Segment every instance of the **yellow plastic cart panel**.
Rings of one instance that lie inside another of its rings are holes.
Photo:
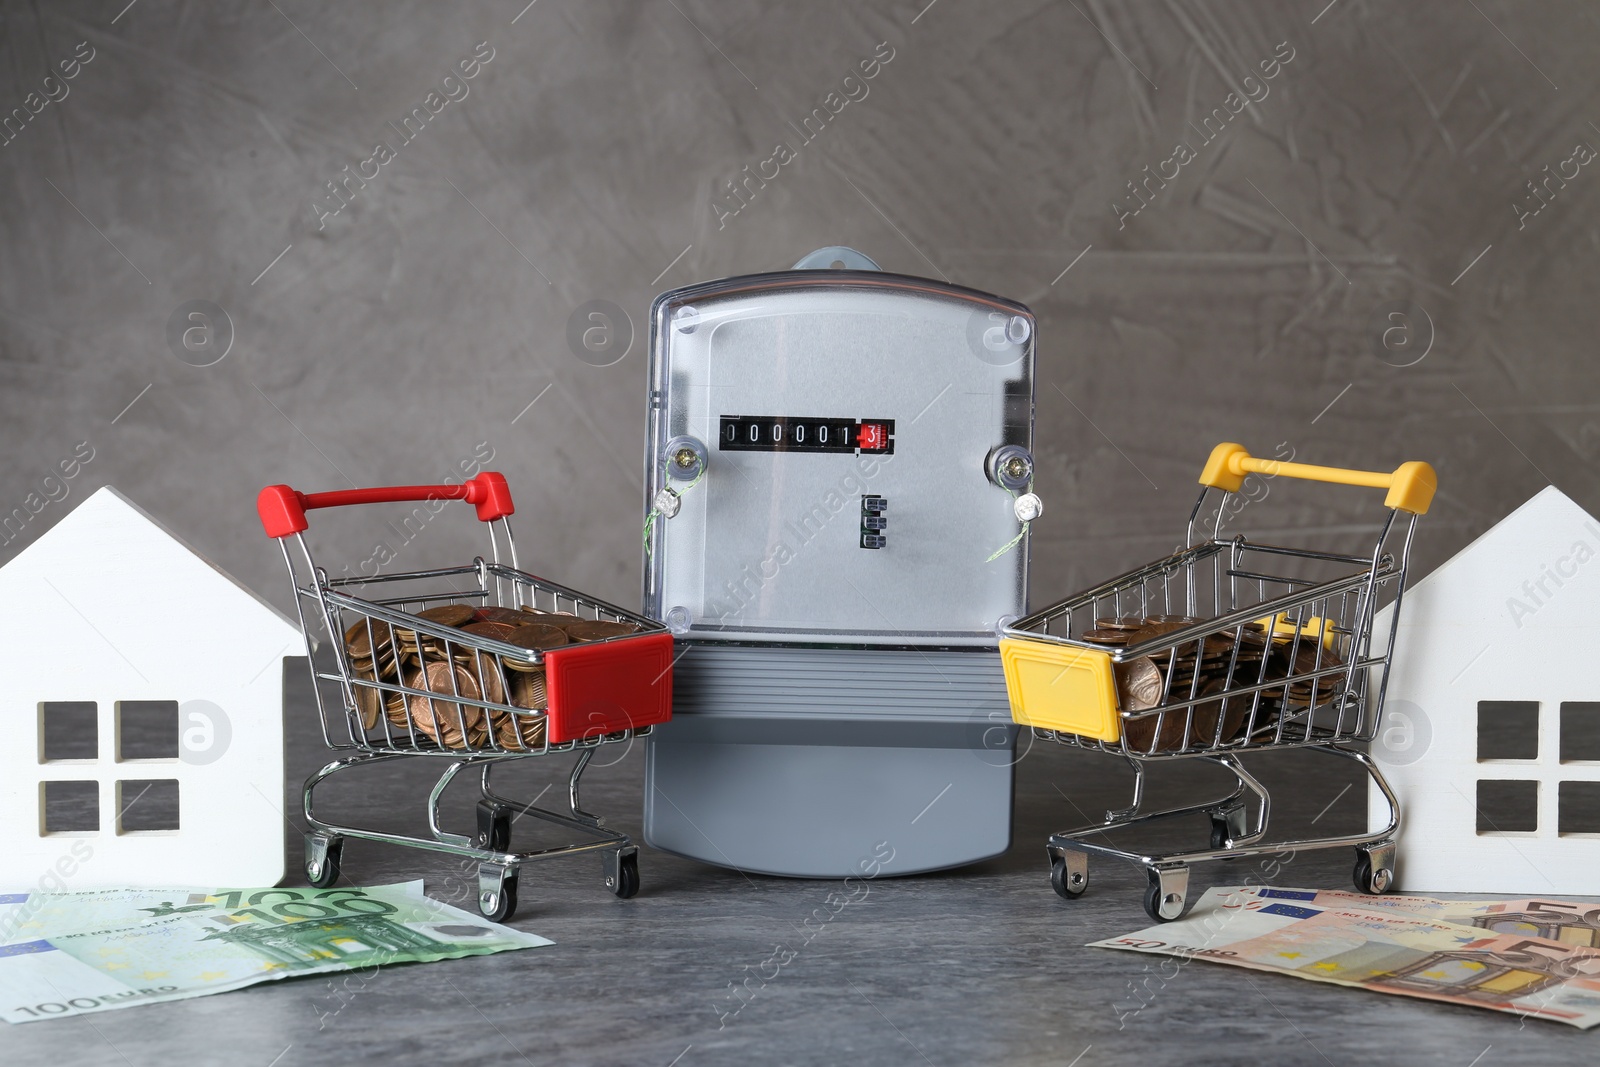
[[[1014,721],[1020,724],[1114,742],[1121,737],[1120,720],[1111,656],[1108,652],[1016,638],[1002,638],[999,646]]]

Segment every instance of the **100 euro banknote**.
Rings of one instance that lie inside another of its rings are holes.
[[[0,907],[0,929],[11,929],[10,941],[0,945],[0,1019],[21,1023],[217,993],[282,978],[407,962],[422,962],[553,944],[547,939],[505,927],[424,896],[421,881],[388,886],[326,889],[111,890],[7,897]]]

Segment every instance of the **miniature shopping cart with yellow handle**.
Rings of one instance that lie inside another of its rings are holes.
[[[1132,803],[1092,825],[1052,835],[1048,843],[1054,889],[1067,899],[1082,895],[1088,885],[1088,855],[1108,855],[1142,864],[1150,875],[1144,906],[1155,921],[1171,921],[1184,912],[1190,863],[1350,845],[1358,851],[1354,881],[1361,892],[1382,893],[1392,880],[1400,806],[1378,768],[1360,747],[1378,732],[1395,626],[1374,645],[1372,622],[1385,601],[1398,615],[1417,518],[1427,511],[1436,487],[1435,471],[1426,463],[1408,462],[1385,474],[1254,458],[1241,445],[1225,443],[1214,448],[1199,479],[1203,489],[1189,517],[1185,548],[1005,626],[1000,649],[1014,720],[1043,739],[1123,757],[1135,772]],[[1275,546],[1221,533],[1251,474],[1387,489],[1385,517],[1370,557]],[[1271,797],[1239,760],[1244,753],[1294,747],[1315,749],[1360,763],[1389,804],[1386,825],[1378,832],[1310,839],[1266,841]],[[1231,771],[1238,783],[1227,796],[1210,802],[1148,812],[1143,805],[1147,764],[1178,759],[1203,759]],[[1101,844],[1107,831],[1203,812],[1212,820],[1209,849],[1155,854]],[[1215,489],[1224,495],[1211,523],[1208,500]]]

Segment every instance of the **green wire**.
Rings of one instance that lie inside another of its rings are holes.
[[[651,539],[657,517],[661,514],[658,507],[653,506],[645,519],[642,539],[644,551],[647,558],[651,558],[653,553]],[[678,492],[680,499],[696,486],[705,477],[707,466],[703,466],[694,479]],[[670,484],[670,473],[665,480]],[[669,484],[663,488],[670,488]]]
[[[1022,523],[1019,533],[1012,539],[988,557],[984,563],[993,562],[1019,545],[1028,532],[1032,520]],[[1007,490],[1015,501],[1018,494],[1012,490]],[[1031,480],[1027,487],[1027,491],[1032,492],[1032,485]]]

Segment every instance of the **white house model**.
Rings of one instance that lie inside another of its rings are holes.
[[[271,886],[284,876],[282,658],[305,647],[297,626],[198,555],[117,491],[107,486],[92,495],[0,570],[0,889],[27,892],[113,887]]]
[[[1495,892],[1524,895],[1600,893],[1600,523],[1554,487],[1546,488],[1405,593],[1383,723],[1371,750],[1400,799],[1402,816],[1395,884],[1405,891]],[[1386,807],[1374,792],[1368,810],[1380,815]],[[1386,633],[1390,620],[1383,617],[1375,628]]]

